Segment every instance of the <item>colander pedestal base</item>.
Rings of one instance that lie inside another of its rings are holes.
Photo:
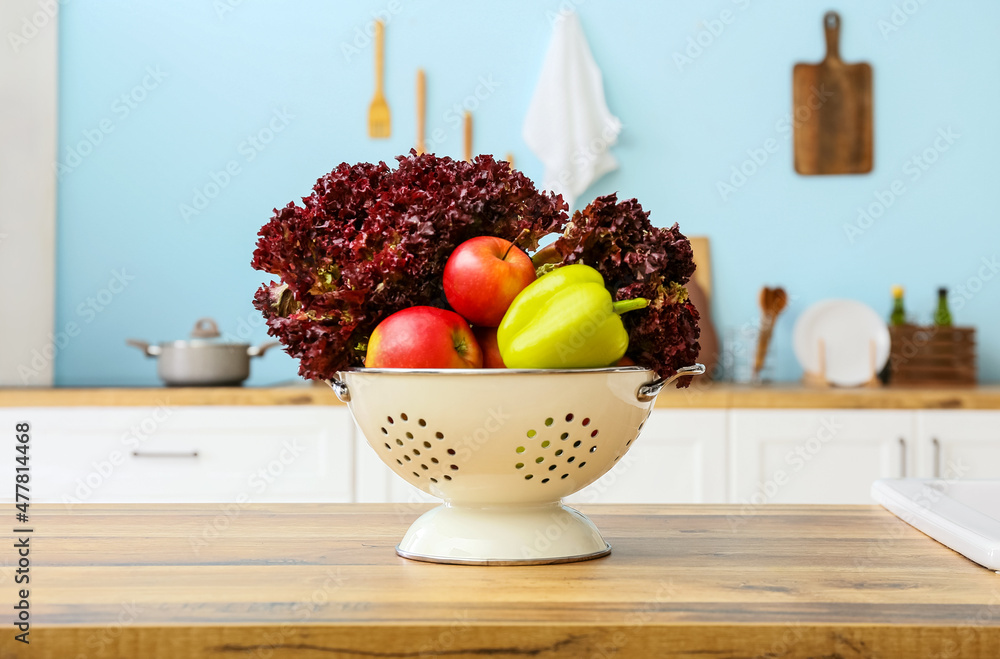
[[[413,523],[395,550],[403,558],[438,563],[493,565],[522,564],[546,564],[581,561],[606,556],[611,550],[593,523],[583,514],[558,502],[540,505],[466,506],[451,503],[439,506],[424,514]]]

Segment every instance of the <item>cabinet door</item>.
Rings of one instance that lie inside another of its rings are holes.
[[[1000,411],[951,410],[947,411],[926,411],[918,413],[918,427],[920,442],[920,465],[921,475],[938,478],[1000,478]]]
[[[732,502],[757,506],[767,503],[801,503],[864,504],[871,503],[870,486],[878,478],[914,476],[914,413],[898,411],[826,410],[733,410],[730,415]]]
[[[726,410],[692,410],[654,409],[647,420],[639,437],[614,468],[593,484],[568,498],[568,502],[587,503],[725,503],[726,445]]]
[[[14,417],[31,422],[31,476],[33,501],[54,503],[183,502],[253,503],[264,502],[351,502],[353,493],[353,434],[346,407],[163,407],[39,408],[0,411],[0,422],[13,428]]]

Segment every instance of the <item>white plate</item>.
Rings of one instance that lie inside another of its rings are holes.
[[[873,498],[895,515],[932,538],[991,570],[1000,571],[1000,480],[979,480],[957,481],[913,479],[884,479],[874,482],[872,489]]]
[[[797,320],[793,335],[793,347],[797,359],[805,371],[819,375],[821,371],[820,344],[825,345],[826,367],[826,379],[829,383],[840,386],[859,386],[868,382],[872,378],[871,346],[874,341],[875,357],[874,369],[876,373],[884,367],[889,357],[890,337],[887,325],[873,309],[858,301],[842,299],[820,301],[808,308]]]

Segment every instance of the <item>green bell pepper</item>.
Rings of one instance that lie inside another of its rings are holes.
[[[614,302],[604,283],[602,275],[595,269],[582,264],[574,264],[555,269],[532,282],[515,297],[497,329],[498,346],[505,366],[516,369],[561,369],[606,367],[614,364],[623,357],[628,346],[628,335],[618,314],[648,306],[648,300],[643,298]]]

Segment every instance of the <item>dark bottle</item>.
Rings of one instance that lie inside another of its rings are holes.
[[[952,317],[947,304],[947,288],[942,287],[938,289],[938,305],[933,319],[936,326],[948,327],[952,325]]]

